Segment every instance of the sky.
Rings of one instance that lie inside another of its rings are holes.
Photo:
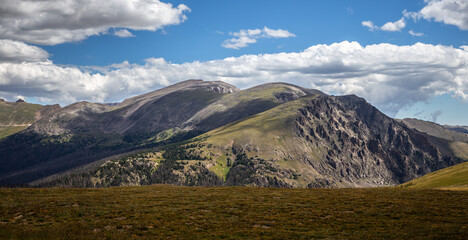
[[[102,102],[119,102],[126,98],[156,90],[187,79],[221,80],[243,89],[268,82],[286,82],[336,95],[355,94],[364,98],[390,117],[404,118],[410,117],[453,125],[468,125],[468,0],[376,0],[372,1],[330,0],[181,0],[169,1],[147,0],[41,0],[0,0],[0,97],[12,101],[22,98],[29,102],[44,104],[58,103],[64,106],[79,101]]]

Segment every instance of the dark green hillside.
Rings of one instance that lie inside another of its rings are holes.
[[[162,141],[157,142],[157,135],[165,129],[177,127],[180,123],[185,121],[200,109],[219,97],[219,94],[203,91],[193,91],[173,92],[153,102],[147,103],[137,110],[128,118],[132,120],[123,120],[113,124],[115,115],[120,113],[107,112],[106,107],[102,106],[105,112],[93,112],[86,109],[96,107],[88,103],[79,103],[65,108],[59,113],[53,116],[60,119],[54,125],[39,125],[44,122],[49,123],[50,119],[43,119],[29,129],[39,128],[50,129],[55,132],[63,132],[57,135],[44,135],[29,131],[13,136],[6,141],[0,142],[0,152],[4,157],[0,161],[4,167],[0,172],[0,182],[12,184],[24,183],[101,159],[110,156],[143,148],[153,147],[166,143]],[[122,133],[111,131],[105,132],[106,124],[110,129],[128,121],[132,124],[128,126],[125,125],[126,132]],[[177,140],[182,140],[196,136],[190,133],[181,133],[172,137]],[[84,107],[83,113],[72,118],[68,116],[70,112],[75,113],[75,109]]]
[[[228,123],[244,118],[306,95],[319,92],[281,83],[267,84],[242,91],[228,84],[220,82],[209,82],[198,80],[189,80],[146,94],[128,99],[116,106],[82,102],[73,104],[62,109],[58,112],[33,124],[28,131],[5,142],[0,142],[0,152],[5,156],[4,161],[5,168],[0,171],[0,182],[7,183],[24,183],[41,178],[95,161],[106,157],[139,149],[153,147],[185,140]]]
[[[387,188],[359,189],[284,189],[237,187],[212,188],[161,186],[161,185],[142,187],[125,187],[98,189],[0,189],[0,239],[258,239],[465,239],[468,234],[468,191],[451,191]]]
[[[115,107],[96,103],[81,102],[70,105],[53,114],[43,118],[33,124],[27,131],[0,142],[0,163],[3,167],[0,171],[0,184],[22,184],[110,156],[132,151],[138,149],[152,147],[190,138],[199,134],[200,130],[191,128],[186,131],[181,129],[182,124],[203,108],[219,99],[222,95],[234,91],[235,87],[222,83],[190,80],[150,93],[130,99]]]

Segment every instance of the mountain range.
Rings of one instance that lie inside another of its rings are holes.
[[[443,126],[416,119],[391,119],[357,95],[331,96],[319,91],[283,83],[270,83],[243,90],[229,84],[217,81],[188,80],[159,90],[128,99],[118,104],[104,104],[80,102],[62,108],[57,105],[45,106],[23,103],[0,103],[2,110],[2,124],[21,125],[26,129],[0,139],[0,181],[2,185],[97,187],[162,183],[203,186],[240,185],[276,187],[359,187],[392,186],[404,183],[431,172],[457,164],[468,160],[468,134],[463,131],[463,126]],[[31,109],[20,119],[15,118],[21,107]]]

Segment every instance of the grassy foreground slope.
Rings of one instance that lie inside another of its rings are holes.
[[[415,188],[434,188],[463,189],[468,189],[468,162],[464,162],[432,173],[430,173],[424,176],[413,180],[407,183],[401,185],[402,187]]]
[[[134,238],[161,239],[299,239],[324,238],[345,239],[463,239],[468,235],[468,191],[450,191],[390,188],[356,189],[283,189],[240,187],[205,188],[197,187],[178,187],[161,185],[142,187],[125,187],[98,189],[0,189],[0,239],[130,239]]]

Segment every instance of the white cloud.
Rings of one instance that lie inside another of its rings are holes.
[[[415,12],[408,12],[405,8],[402,13],[404,17],[408,19],[411,18],[416,22],[420,17],[419,13]]]
[[[265,27],[264,28],[263,30],[265,37],[278,38],[286,38],[295,37],[296,35],[286,30],[280,29],[278,29],[276,30]]]
[[[16,100],[23,100],[23,102],[26,98],[24,96],[18,95],[14,98],[16,98]]]
[[[169,25],[178,24],[186,20],[185,12],[191,11],[184,3],[174,7],[168,3],[164,3],[157,0],[70,0],[66,1],[60,0],[43,0],[39,1],[33,0],[0,0],[0,38],[16,40],[35,44],[52,45],[83,40],[90,36],[107,33],[110,28],[114,28],[155,31]]]
[[[66,104],[81,100],[100,102],[115,102],[134,95],[145,93],[187,79],[221,80],[243,88],[274,81],[286,82],[335,94],[356,94],[363,97],[392,117],[402,108],[419,101],[425,101],[437,95],[448,93],[461,99],[468,100],[468,51],[452,47],[419,43],[409,46],[400,46],[389,44],[362,46],[358,43],[346,41],[329,45],[314,45],[300,52],[254,55],[247,55],[203,62],[198,61],[179,64],[170,63],[161,58],[150,58],[142,65],[125,62],[109,66],[98,73],[91,73],[74,67],[53,65],[50,61],[36,62],[8,62],[0,63],[0,95],[13,100],[14,96],[21,95],[28,99],[33,97],[43,102]]]
[[[262,28],[264,29],[254,29],[240,30],[239,32],[229,33],[235,38],[227,39],[222,43],[222,47],[226,48],[237,49],[243,48],[248,46],[248,44],[256,43],[258,38],[286,38],[295,37],[295,34],[289,32],[289,31],[281,29],[274,30],[267,27]]]
[[[379,27],[376,25],[371,21],[363,21],[361,26],[368,27],[370,31],[378,30],[387,31],[392,31],[392,32],[396,31],[400,31],[406,26],[404,18],[401,18],[401,19],[395,22],[389,22],[385,23],[382,27]]]
[[[458,27],[462,30],[468,30],[468,0],[424,0],[428,4],[418,12],[409,12],[406,10],[402,11],[405,18],[411,18],[416,21],[423,18],[429,21],[434,20],[437,22],[441,22],[445,24],[454,25]]]
[[[404,18],[401,18],[401,19],[395,22],[388,22],[381,27],[380,29],[384,31],[392,31],[392,32],[396,31],[400,31],[406,26]]]
[[[0,39],[0,62],[9,61],[45,61],[50,56],[47,52],[42,49],[38,47],[26,44],[22,42],[14,41],[10,40]]]
[[[227,40],[222,43],[222,47],[226,48],[237,49],[238,49],[249,46],[247,45],[249,44],[255,43],[258,41],[254,38],[251,38],[247,36],[240,36],[242,37],[232,38]]]
[[[116,31],[115,30],[114,35],[115,35],[122,38],[134,37],[134,36],[131,32],[126,29],[121,29]]]
[[[407,32],[410,34],[410,35],[419,37],[425,35],[423,33],[413,32],[415,31],[411,30]]]
[[[462,30],[468,30],[468,0],[426,0],[427,4],[424,8],[420,10],[419,15],[425,19],[428,20],[434,19],[437,22],[442,22],[446,24],[454,25],[458,27]]]
[[[386,31],[399,31],[406,26],[405,22],[405,18],[407,19],[412,18],[415,22],[422,18],[423,18],[429,21],[433,20],[437,22],[441,22],[445,24],[454,25],[463,30],[468,30],[468,0],[423,0],[427,4],[418,12],[410,12],[405,9],[402,13],[404,17],[395,22],[388,22],[381,27],[376,26],[370,21],[366,21],[362,22],[362,25],[369,28],[369,30],[373,31],[378,29]],[[409,33],[414,36],[423,36],[418,34],[420,33],[412,34],[411,31]]]
[[[379,27],[375,25],[372,21],[363,21],[362,24],[362,26],[368,27],[370,31],[379,30]]]

